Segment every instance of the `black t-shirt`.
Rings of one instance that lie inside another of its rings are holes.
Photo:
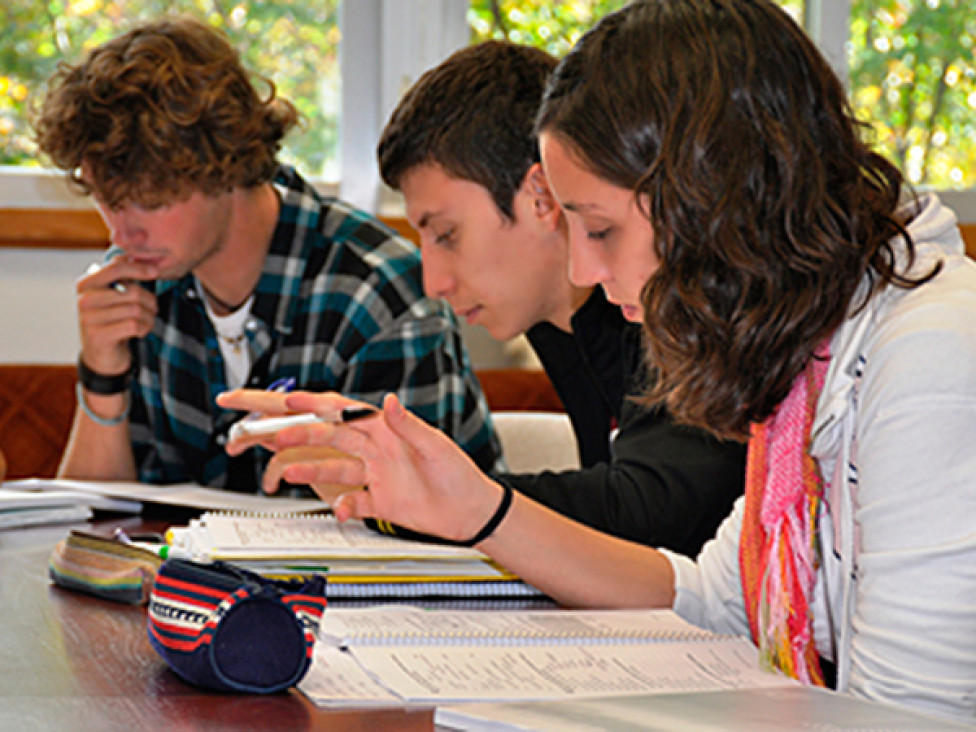
[[[675,424],[664,409],[641,407],[633,398],[646,384],[640,325],[626,322],[617,307],[608,303],[598,287],[572,320],[573,334],[563,332],[548,324],[533,327],[527,334],[568,413],[579,441],[582,470],[552,473],[494,476],[518,491],[567,516],[599,530],[646,545],[666,547],[694,557],[712,535],[744,489],[745,445],[719,440],[700,430]]]

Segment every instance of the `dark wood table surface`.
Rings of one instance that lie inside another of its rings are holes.
[[[69,525],[2,530],[0,536],[0,730],[196,730],[354,730],[366,732],[433,730],[432,711],[330,711],[317,708],[298,690],[272,695],[231,695],[200,690],[180,680],[149,645],[145,607],[120,604],[56,587],[48,579],[47,564],[53,546],[68,533]],[[110,533],[116,525],[134,532],[164,528],[160,522],[129,517],[85,527]]]

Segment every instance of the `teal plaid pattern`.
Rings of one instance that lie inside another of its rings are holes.
[[[501,452],[486,403],[464,347],[455,316],[445,303],[423,295],[420,255],[416,248],[376,219],[336,199],[323,198],[291,168],[282,166],[273,182],[283,204],[246,328],[252,368],[246,384],[259,389],[282,377],[295,377],[298,389],[336,392],[377,405],[387,392],[395,392],[408,409],[455,439],[483,470],[499,469]],[[242,415],[217,408],[214,397],[226,389],[224,365],[216,335],[191,274],[178,280],[155,282],[159,311],[151,334],[131,345],[139,369],[131,391],[130,434],[140,481],[155,483],[191,482],[249,492],[257,491],[269,454],[258,448],[231,460],[222,449],[229,426]]]

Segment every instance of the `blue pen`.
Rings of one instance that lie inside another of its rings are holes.
[[[288,376],[280,378],[272,382],[265,390],[269,392],[287,393],[292,391],[297,384],[297,378]],[[251,412],[244,417],[240,422],[251,422],[259,419],[264,415],[260,412]]]
[[[276,380],[269,385],[266,390],[272,392],[286,393],[293,390],[297,383],[296,377],[284,377]]]

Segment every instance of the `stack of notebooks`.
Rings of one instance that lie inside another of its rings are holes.
[[[229,561],[266,576],[281,578],[306,576],[313,573],[327,574],[327,594],[330,599],[362,599],[393,598],[402,599],[451,598],[540,598],[541,593],[494,563],[484,554],[474,549],[442,544],[420,542],[379,534],[355,519],[341,524],[332,515],[257,515],[209,512],[187,526],[170,530],[169,542],[180,554],[204,561]]]

